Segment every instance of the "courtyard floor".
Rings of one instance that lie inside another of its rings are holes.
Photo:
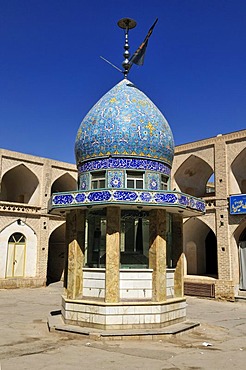
[[[187,298],[187,319],[200,322],[200,326],[190,331],[162,340],[153,341],[149,340],[105,341],[94,341],[82,336],[59,332],[49,332],[47,326],[47,317],[50,311],[60,310],[61,294],[63,289],[61,283],[56,283],[44,288],[30,289],[0,290],[0,320],[1,324],[0,339],[0,370],[7,370],[40,370],[65,370],[76,369],[97,370],[101,369],[114,370],[131,370],[135,369],[150,370],[195,370],[246,369],[246,303],[219,302],[191,297]]]

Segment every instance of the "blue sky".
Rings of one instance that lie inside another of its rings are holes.
[[[150,39],[143,67],[133,66],[128,78],[133,82],[156,104],[166,117],[172,129],[176,145],[235,131],[245,129],[246,117],[246,0],[240,0],[97,0],[0,0],[0,125],[1,129],[0,147],[7,149],[74,163],[74,142],[81,120],[98,99],[124,77],[119,72],[100,59],[100,54],[120,67],[123,60],[124,31],[117,27],[117,21],[124,17],[130,17],[136,20],[138,24],[129,34],[130,52],[134,53],[157,16],[159,20]]]

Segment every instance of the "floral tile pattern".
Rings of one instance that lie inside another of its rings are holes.
[[[165,163],[171,166],[174,152],[174,144],[172,132],[164,116],[149,98],[128,80],[124,79],[103,96],[93,107],[88,113],[82,121],[78,131],[75,146],[75,151],[77,164],[81,163],[89,159],[112,156],[148,158],[155,159]]]
[[[115,204],[128,204],[147,205],[151,206],[156,205],[165,207],[168,206],[175,206],[181,209],[188,208],[204,213],[205,211],[205,202],[200,199],[178,192],[160,191],[124,190],[106,189],[104,190],[89,191],[81,192],[59,193],[52,196],[50,208],[52,209],[57,208],[65,208],[72,205],[79,206],[91,206],[100,204],[104,205]]]

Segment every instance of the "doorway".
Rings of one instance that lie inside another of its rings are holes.
[[[240,271],[239,288],[241,290],[246,290],[246,241],[243,241],[239,242],[239,265]]]
[[[215,235],[213,231],[211,230],[210,230],[205,240],[206,260],[206,274],[215,277],[217,277],[218,273],[217,246],[217,240]]]
[[[6,266],[6,278],[24,277],[25,266],[26,246],[26,239],[24,235],[20,233],[15,233],[10,236],[8,243],[7,263]]]

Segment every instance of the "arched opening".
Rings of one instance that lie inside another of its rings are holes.
[[[16,232],[9,237],[8,244],[7,260],[6,267],[6,273],[5,277],[8,278],[24,277],[25,273],[26,250],[26,239],[24,235],[22,233]]]
[[[246,159],[246,147],[235,159],[232,164],[231,167],[232,172],[237,183],[233,185],[233,181],[231,181],[231,185],[230,192],[233,194],[239,193],[246,194],[246,165],[245,167]]]
[[[203,222],[197,218],[191,218],[185,222],[183,230],[184,232],[184,250],[187,262],[187,274],[191,275],[195,275],[210,276],[217,277],[218,273],[217,258],[217,242],[216,237],[213,231]]]
[[[188,194],[198,197],[202,197],[211,194],[210,190],[213,188],[214,193],[214,185],[212,188],[212,184],[209,184],[209,182],[212,182],[213,176],[213,170],[210,165],[200,158],[192,154],[188,159],[185,160],[175,173],[174,178],[181,191]]]
[[[34,230],[30,227],[23,221],[20,219],[18,219],[13,222],[4,228],[0,233],[1,246],[0,265],[0,279],[15,277],[36,277],[37,257],[37,236]],[[24,270],[20,272],[23,267],[23,255],[24,257]],[[15,262],[15,265],[13,270],[11,270],[13,267],[13,262]],[[25,247],[23,246],[24,242],[25,237]]]
[[[206,260],[206,274],[215,277],[217,277],[218,273],[217,251],[217,240],[215,235],[213,231],[211,230],[210,230],[207,235],[205,240]]]
[[[213,173],[208,180],[206,186],[206,192],[205,196],[214,196],[215,194],[215,188],[214,177],[214,173]]]
[[[242,232],[239,238],[239,270],[240,274],[239,283],[239,289],[242,290],[246,290],[246,226],[245,228]]]
[[[3,176],[1,186],[2,187],[1,192],[0,200],[4,201],[20,203],[28,203],[37,204],[39,200],[38,196],[39,182],[37,178],[34,173],[25,166],[22,164],[10,170]]]
[[[64,271],[65,263],[65,223],[55,229],[52,233],[49,240],[48,259],[47,270],[47,275],[46,284],[48,285],[55,282],[62,280]]]
[[[77,190],[77,182],[70,174],[66,173],[60,177],[56,180],[54,182],[51,189],[51,193],[60,192],[70,191]]]

